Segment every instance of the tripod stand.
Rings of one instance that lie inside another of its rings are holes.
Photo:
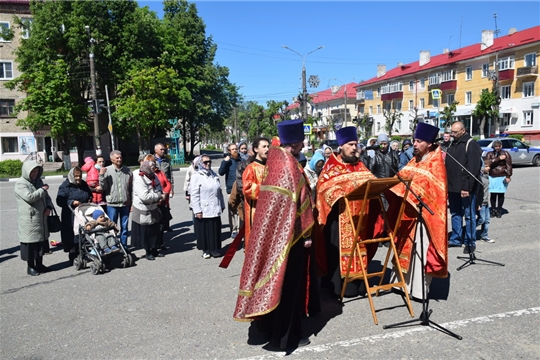
[[[497,262],[485,260],[477,258],[474,252],[470,252],[472,253],[469,253],[469,257],[466,257],[458,256],[457,259],[466,260],[464,264],[457,268],[457,272],[468,266],[476,264],[475,260],[476,261],[479,261],[484,262],[490,264],[501,266],[505,266],[505,264]]]
[[[425,285],[425,271],[424,267],[425,262],[424,257],[424,238],[423,234],[424,226],[422,226],[422,213],[424,207],[433,216],[433,212],[409,186],[405,184],[408,188],[410,193],[414,195],[419,202],[418,206],[417,225],[416,231],[420,230],[420,250],[421,272],[422,298],[422,312],[418,319],[414,319],[398,323],[383,326],[383,329],[387,329],[399,327],[417,322],[421,325],[434,327],[447,334],[457,339],[462,340],[461,336],[454,333],[429,319],[433,311],[429,307],[429,302],[427,299]],[[399,179],[401,179],[399,175],[397,175]]]

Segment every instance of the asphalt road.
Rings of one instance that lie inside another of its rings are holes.
[[[232,320],[244,252],[238,252],[227,270],[219,268],[219,259],[204,259],[196,248],[190,220],[191,215],[181,191],[185,170],[174,172],[177,193],[172,200],[173,232],[165,235],[170,248],[166,256],[155,261],[138,260],[135,266],[127,269],[115,268],[104,274],[92,275],[89,269],[78,271],[68,265],[67,254],[58,249],[44,258],[44,263],[55,271],[35,277],[26,276],[26,264],[20,260],[13,182],[0,182],[0,278],[1,340],[0,359],[271,359],[286,356],[285,352],[269,352],[260,345],[247,345],[249,324]],[[384,325],[412,319],[399,295],[390,293],[374,298],[380,325],[374,325],[367,298],[346,299],[343,306],[323,293],[323,314],[305,320],[304,329],[312,344],[287,355],[293,359],[540,359],[540,299],[539,260],[540,168],[516,167],[506,198],[505,208],[508,212],[500,219],[492,219],[489,235],[497,241],[492,244],[478,242],[477,258],[504,263],[504,267],[480,263],[455,271],[464,262],[455,257],[463,255],[460,248],[450,248],[450,277],[445,280],[433,281],[432,290],[437,300],[430,300],[431,320],[462,336],[464,340],[458,340],[431,327],[419,325],[385,330]],[[63,179],[47,179],[53,199]],[[223,247],[230,243],[227,221],[223,216]],[[413,302],[416,319],[423,309],[421,303]],[[375,259],[381,261],[384,255],[380,250]],[[51,240],[60,240],[58,233],[51,236]]]

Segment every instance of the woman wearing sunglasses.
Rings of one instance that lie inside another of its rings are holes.
[[[201,155],[198,170],[193,173],[190,183],[191,206],[195,215],[194,224],[195,233],[197,236],[197,248],[203,251],[202,257],[206,259],[213,257],[220,257],[221,241],[221,214],[225,208],[225,204],[218,175],[211,169],[211,159],[206,155]]]

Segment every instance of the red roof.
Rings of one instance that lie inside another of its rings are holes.
[[[481,43],[475,44],[451,51],[447,53],[431,56],[430,62],[420,67],[418,61],[394,68],[386,72],[386,74],[380,77],[375,77],[359,84],[357,87],[363,87],[363,86],[386,81],[422,71],[447,65],[466,60],[471,59],[524,45],[540,41],[540,26],[536,26],[528,29],[494,39],[493,45],[481,51]]]
[[[356,93],[355,88],[359,84],[352,82],[341,86],[338,91],[334,94],[332,94],[332,89],[328,89],[315,93],[309,94],[312,103],[317,104],[345,98],[344,94],[346,89],[348,99],[352,99],[356,98]],[[299,107],[301,105],[297,102],[288,106],[286,110],[291,110]]]

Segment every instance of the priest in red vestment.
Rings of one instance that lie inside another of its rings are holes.
[[[245,253],[245,259],[241,274],[239,292],[233,318],[240,321],[248,321],[257,320],[259,330],[269,335],[269,347],[280,349],[289,349],[309,344],[309,339],[302,337],[301,316],[306,315],[308,306],[309,268],[311,240],[311,230],[314,223],[309,185],[297,158],[303,146],[304,137],[302,119],[279,122],[278,129],[282,147],[271,147],[268,153],[267,164],[267,174],[261,185],[248,247]]]
[[[435,142],[439,129],[434,126],[424,123],[419,123],[414,136],[414,156],[405,167],[400,170],[398,174],[403,178],[412,178],[411,188],[434,213],[432,216],[427,210],[423,209],[421,219],[418,218],[418,200],[409,192],[406,205],[401,224],[395,236],[396,248],[398,252],[400,263],[410,294],[417,299],[422,299],[422,291],[421,272],[425,270],[425,294],[427,295],[432,277],[444,278],[448,276],[447,205],[447,183],[446,170],[441,150]],[[399,206],[406,190],[404,184],[399,184],[386,192],[390,206],[388,212],[389,219],[395,219],[399,210]],[[424,249],[420,248],[420,226],[424,235]],[[420,251],[424,252],[425,266],[421,263]]]
[[[353,251],[352,246],[354,239],[354,229],[347,214],[343,197],[369,180],[376,178],[359,159],[357,151],[358,140],[356,127],[346,127],[336,131],[336,136],[340,149],[339,155],[331,154],[320,175],[317,186],[317,197],[318,223],[324,226],[324,238],[317,237],[316,241],[317,259],[318,264],[326,275],[323,276],[321,285],[329,288],[334,295],[339,296],[342,288],[343,278],[346,274],[349,259]],[[368,218],[368,225],[359,236],[363,238],[373,238],[382,231],[382,220],[379,201],[370,201],[367,214]],[[348,283],[345,296],[350,297],[361,295],[361,281]],[[377,245],[361,248],[362,255],[368,255],[363,258],[365,267],[377,250]],[[358,220],[362,206],[362,201],[350,201],[350,208],[354,221]],[[360,259],[356,254],[351,266],[350,276],[361,274]]]

